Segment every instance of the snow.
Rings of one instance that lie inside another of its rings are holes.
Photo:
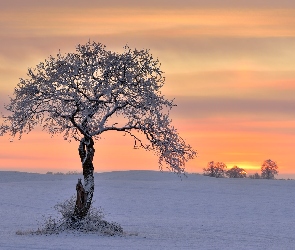
[[[57,175],[24,173],[2,171],[0,175],[1,198],[0,205],[0,249],[97,249],[227,249],[294,249],[295,243],[295,198],[295,181],[289,180],[266,180],[215,178],[206,177],[201,175],[191,174],[181,179],[172,173],[148,171],[137,171],[115,172],[95,174],[95,190],[94,194],[95,206],[103,208],[106,220],[119,223],[125,229],[126,235],[113,237],[94,234],[81,234],[64,233],[56,235],[17,235],[16,231],[36,230],[44,219],[43,216],[57,216],[57,212],[52,208],[56,203],[64,201],[74,194],[77,181],[82,176],[76,175]]]

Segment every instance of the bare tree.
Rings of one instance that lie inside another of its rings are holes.
[[[214,163],[214,161],[212,161],[207,164],[207,168],[203,168],[204,174],[204,175],[212,177],[221,178],[219,177],[224,177],[225,173],[225,171],[227,167],[223,162],[220,162]]]
[[[276,163],[270,159],[263,161],[263,163],[261,169],[261,178],[264,179],[274,179],[274,176],[278,174],[278,167]]]
[[[236,166],[234,166],[234,167],[230,169],[227,172],[226,170],[226,175],[230,178],[245,178],[247,173],[246,172],[243,168],[240,168]]]
[[[0,128],[0,134],[9,133],[14,137],[18,135],[20,139],[24,133],[28,133],[38,125],[42,125],[44,130],[53,135],[61,133],[66,141],[73,139],[79,142],[79,153],[83,169],[85,199],[82,199],[83,203],[82,209],[76,209],[75,214],[76,218],[83,218],[87,213],[91,204],[94,190],[93,163],[94,151],[94,139],[98,140],[103,132],[110,131],[119,131],[129,135],[134,138],[134,146],[154,151],[159,158],[159,166],[161,170],[165,163],[169,169],[179,174],[184,173],[185,162],[195,157],[196,153],[179,135],[176,128],[172,126],[169,112],[174,105],[172,100],[165,99],[160,90],[164,83],[165,79],[161,70],[159,61],[150,54],[148,50],[131,50],[127,45],[122,54],[105,50],[105,46],[99,43],[89,42],[84,45],[78,45],[75,53],[62,54],[58,53],[56,58],[52,56],[32,69],[28,68],[28,79],[20,79],[13,97],[5,108],[10,111],[11,115],[4,117],[5,121]]]

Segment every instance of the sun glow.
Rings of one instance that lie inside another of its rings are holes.
[[[229,169],[233,167],[234,166],[238,166],[240,168],[244,169],[244,171],[248,174],[254,172],[259,172],[261,167],[261,166],[258,165],[260,164],[256,164],[255,166],[255,163],[249,162],[228,162],[227,165],[227,169]]]

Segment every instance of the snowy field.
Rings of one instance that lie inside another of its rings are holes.
[[[191,175],[181,180],[175,174],[147,171],[130,171],[95,174],[95,206],[103,208],[106,220],[119,223],[125,229],[126,235],[113,237],[94,234],[81,234],[64,233],[56,235],[17,235],[16,231],[36,230],[40,224],[44,220],[43,216],[59,216],[53,207],[56,203],[64,201],[74,194],[78,175],[51,175],[31,174],[15,172],[0,172],[1,199],[0,204],[0,250],[13,249],[118,249],[180,249],[255,249],[295,249],[295,181],[275,180],[229,179],[219,179],[207,177],[200,175]]]

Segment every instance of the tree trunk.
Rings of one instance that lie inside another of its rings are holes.
[[[77,193],[77,197],[75,209],[74,214],[74,219],[81,219],[86,216],[88,212],[91,205],[94,189],[94,178],[93,173],[94,169],[93,164],[93,159],[95,150],[93,146],[94,146],[94,142],[92,138],[88,138],[84,137],[80,142],[79,149],[78,147],[80,158],[82,163],[84,180],[84,188],[80,178],[76,187]]]

